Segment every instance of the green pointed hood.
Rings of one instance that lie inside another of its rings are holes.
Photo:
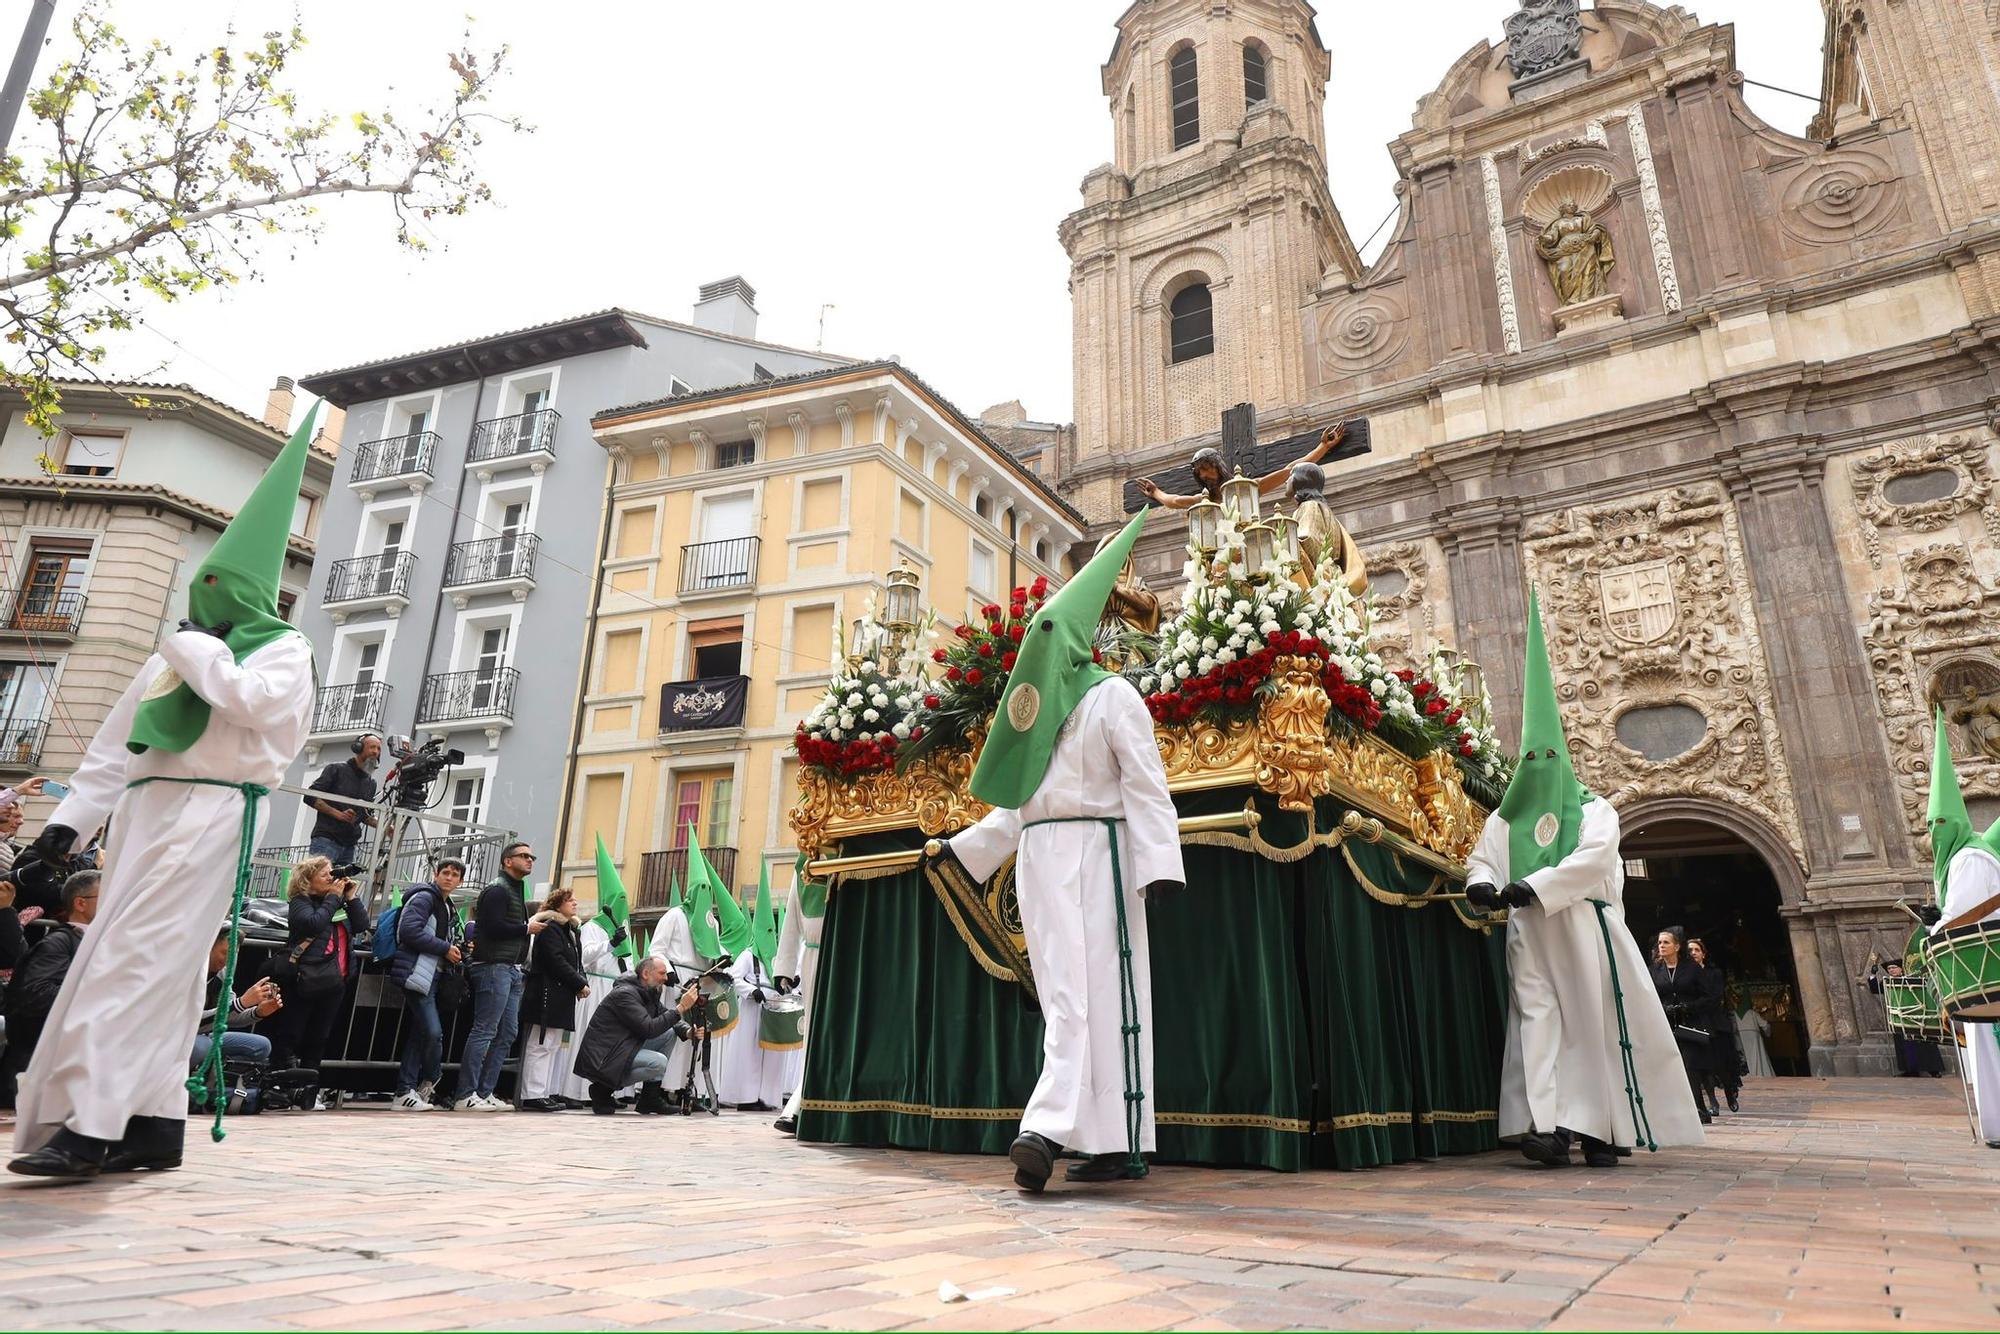
[[[1934,884],[1940,905],[1944,902],[1948,865],[1957,853],[1977,840],[1950,754],[1949,738],[1945,717],[1940,707],[1934,714],[1934,751],[1931,771],[1927,818],[1933,855]]]
[[[711,867],[710,871],[714,901],[719,929],[719,942],[726,956],[733,960],[752,947],[755,935],[752,923],[733,891],[721,881]]]
[[[690,824],[688,835],[688,868],[687,891],[682,906],[688,921],[693,947],[705,959],[714,960],[722,957],[723,949],[710,914],[716,909],[712,887],[714,877]]]
[[[1576,849],[1579,840],[1583,803],[1589,795],[1576,776],[1564,733],[1539,611],[1538,593],[1531,587],[1524,667],[1520,762],[1496,814],[1507,823],[1509,834],[1509,881],[1518,880],[1536,870],[1554,866]]]
[[[808,873],[809,860],[801,850],[795,863],[795,882],[800,911],[805,919],[820,919],[825,911],[829,888],[825,881],[814,881]]]
[[[992,806],[1012,809],[1021,807],[1040,787],[1060,729],[1087,691],[1113,674],[1095,661],[1096,632],[1109,598],[1151,511],[1143,510],[1037,611],[1022,644],[969,785],[974,796]]]
[[[778,921],[770,893],[768,864],[760,862],[760,882],[752,916],[754,952],[768,974],[771,969],[779,940]]]
[[[599,912],[595,920],[609,936],[615,936],[619,928],[626,926],[629,919],[629,899],[618,870],[610,857],[601,835],[596,836],[595,855]],[[633,947],[629,936],[614,947],[614,953],[629,961],[633,956]]]
[[[666,899],[666,905],[668,909],[681,906],[686,902],[686,896],[678,873],[674,873],[671,878]]]
[[[232,627],[224,639],[238,664],[258,649],[296,630],[278,615],[278,600],[288,541],[303,482],[318,405],[314,405],[193,574],[188,591],[188,620],[211,627],[227,622]],[[137,707],[126,745],[134,754],[155,748],[171,752],[184,752],[204,734],[211,707],[170,670],[156,678]]]

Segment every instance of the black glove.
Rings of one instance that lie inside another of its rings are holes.
[[[609,939],[609,944],[614,948],[628,939],[628,932],[626,926],[622,924],[615,929]]]
[[[54,865],[61,865],[68,861],[78,836],[74,829],[58,824],[47,824],[27,850],[39,860]]]
[[[797,987],[797,979],[783,976],[774,977],[774,984],[780,996],[789,994]]]
[[[1522,908],[1536,902],[1536,897],[1532,887],[1525,882],[1516,880],[1498,893],[1498,901],[1504,906],[1511,909]]]
[[[1927,926],[1935,926],[1942,918],[1942,909],[1937,905],[1933,903],[1926,905],[1917,911],[1921,921]]]
[[[1465,888],[1465,896],[1467,904],[1480,909],[1489,911],[1497,907],[1499,890],[1489,882],[1481,882],[1468,882]]]
[[[750,997],[757,1004],[762,1005],[766,998],[766,992],[761,988],[753,988]]]
[[[1156,905],[1167,902],[1186,889],[1184,882],[1163,879],[1152,882],[1144,887],[1143,896],[1147,901]]]
[[[948,864],[958,863],[958,859],[947,841],[937,840],[937,845],[939,850],[935,853],[930,852],[928,843],[920,854],[919,869],[926,873],[943,867]]]
[[[206,634],[221,638],[225,638],[233,627],[233,622],[224,622],[212,627],[184,619],[179,622],[178,628],[180,632],[188,632]]]

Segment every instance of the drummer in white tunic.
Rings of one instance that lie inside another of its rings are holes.
[[[1093,641],[1108,598],[1145,521],[1143,513],[1035,614],[970,784],[972,794],[997,808],[947,845],[972,876],[984,882],[1018,851],[1017,883],[1021,915],[1045,1026],[1042,1070],[1010,1153],[1018,1186],[1039,1193],[1065,1148],[1088,1156],[1065,1173],[1071,1181],[1103,1181],[1144,1174],[1143,1153],[1154,1148],[1151,990],[1144,899],[1180,888],[1185,880],[1177,822],[1149,713],[1135,688],[1096,664]]]
[[[1933,932],[1979,923],[2000,924],[2000,822],[1996,822],[1983,837],[1974,837],[1969,816],[1950,756],[1944,717],[1940,709],[1935,718],[1935,743],[1928,814],[1939,904],[1923,913]],[[2000,1024],[1966,1023],[1964,1055],[1981,1137],[1989,1148],[2000,1149]],[[1985,906],[1991,905],[1983,915],[1975,915]]]
[[[1499,1135],[1520,1138],[1523,1155],[1546,1166],[1565,1166],[1579,1137],[1588,1167],[1616,1167],[1616,1146],[1700,1144],[1705,1140],[1675,1042],[1644,961],[1623,917],[1619,819],[1609,803],[1587,792],[1577,779],[1564,737],[1539,617],[1538,599],[1531,593],[1524,685],[1521,762],[1499,809],[1489,818],[1467,865],[1467,899],[1477,907],[1508,906],[1507,953],[1511,992],[1499,1105]]]
[[[60,861],[109,819],[109,855],[98,909],[44,1027],[45,1035],[21,1084],[12,1172],[74,1181],[114,1172],[179,1167],[188,1112],[187,1061],[203,1007],[205,960],[218,919],[229,914],[244,845],[253,849],[268,808],[261,795],[278,783],[306,736],[315,695],[311,647],[276,611],[287,540],[302,481],[314,413],[309,415],[193,574],[182,628],[164,639],[102,724],[34,848],[47,860]]]

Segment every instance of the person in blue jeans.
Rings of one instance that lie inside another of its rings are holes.
[[[450,895],[461,886],[466,868],[459,860],[447,858],[435,863],[432,881],[414,886],[405,894],[396,927],[396,952],[389,964],[389,982],[403,992],[405,1019],[401,1062],[392,1105],[395,1110],[421,1112],[435,1109],[434,1095],[442,1077],[443,1031],[436,1000],[435,979],[438,965],[461,962]],[[412,977],[422,969],[421,990],[412,985]]]
[[[531,920],[527,905],[528,883],[537,858],[528,844],[516,841],[503,848],[500,874],[481,891],[474,910],[473,960],[468,971],[474,1018],[462,1056],[454,1110],[492,1112],[514,1110],[494,1096],[501,1070],[517,1036],[519,1010],[525,983],[523,968],[529,938],[543,931],[545,923]]]
[[[228,999],[229,1010],[222,1040],[225,1063],[268,1063],[272,1046],[269,1037],[249,1030],[258,1020],[276,1013],[283,1005],[279,989],[267,977],[261,978],[239,995]],[[190,1071],[198,1069],[209,1055],[212,1043],[213,1023],[218,1005],[224,1001],[222,972],[226,964],[231,926],[226,920],[222,925],[208,955],[208,977],[202,1016],[190,1057]]]

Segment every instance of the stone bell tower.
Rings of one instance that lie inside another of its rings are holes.
[[[1331,60],[1304,0],[1136,0],[1124,13],[1101,81],[1111,115],[1115,156],[1082,182],[1083,205],[1059,227],[1071,266],[1077,466],[1068,477],[1078,506],[1096,520],[1117,514],[1122,478],[1217,435],[1222,410],[1241,401],[1256,405],[1259,423],[1278,430],[1307,395],[1301,312],[1326,283],[1344,283],[1359,272],[1359,259],[1327,189],[1323,107]]]

